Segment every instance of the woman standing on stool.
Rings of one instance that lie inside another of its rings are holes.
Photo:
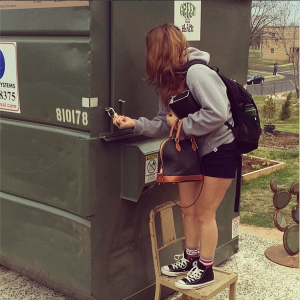
[[[170,276],[177,276],[181,274],[186,274],[185,278],[176,282],[174,286],[184,289],[199,288],[210,284],[215,280],[212,268],[218,237],[218,231],[216,221],[216,211],[222,200],[235,175],[237,164],[236,146],[233,133],[224,123],[227,121],[233,125],[233,121],[230,109],[230,105],[226,92],[226,88],[216,72],[204,65],[196,64],[190,67],[186,73],[185,68],[186,63],[195,59],[209,62],[210,55],[206,52],[188,46],[186,39],[181,30],[172,24],[166,24],[152,29],[146,37],[147,53],[146,67],[149,81],[157,90],[161,97],[157,116],[152,121],[142,117],[137,120],[124,116],[117,116],[113,122],[119,128],[133,128],[133,131],[150,137],[158,137],[167,136],[173,123],[177,120],[176,116],[168,107],[171,97],[180,93],[189,88],[193,96],[201,104],[201,110],[182,119],[182,129],[187,136],[193,135],[198,137],[197,142],[203,166],[204,180],[197,182],[184,182],[178,184],[180,201],[180,206],[186,207],[192,204],[201,190],[200,196],[195,204],[187,208],[181,208],[183,215],[183,223],[186,247],[183,253],[175,263],[161,267],[161,273]]]

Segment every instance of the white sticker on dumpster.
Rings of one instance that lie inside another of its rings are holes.
[[[145,183],[156,181],[158,169],[158,153],[153,154],[149,155],[146,156],[145,171]]]
[[[0,42],[0,110],[15,113],[20,113],[19,92],[18,80],[17,59],[17,47],[15,42]]]
[[[201,1],[174,1],[174,24],[181,29],[181,30],[185,35],[188,41],[200,41],[201,21]]]
[[[239,226],[240,216],[237,217],[233,219],[232,220],[232,239],[238,236],[239,236]]]

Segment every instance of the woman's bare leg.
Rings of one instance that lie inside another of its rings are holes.
[[[185,238],[185,244],[187,248],[192,249],[196,249],[200,246],[199,223],[195,204],[188,208],[181,208],[183,215],[183,223]],[[178,184],[179,188],[180,206],[185,207],[190,205],[195,202],[196,198],[199,194],[203,181],[199,182],[184,182]]]
[[[201,255],[205,257],[213,257],[216,247],[218,239],[218,231],[215,217],[216,215],[216,211],[233,179],[221,178],[217,178],[204,176],[204,181],[198,182],[191,182],[179,183],[180,206],[184,207],[193,203],[198,195],[201,188],[202,188],[200,196],[195,204],[188,208],[182,208],[183,218],[183,224],[187,248],[195,249],[201,246]]]
[[[224,178],[217,178],[205,176],[203,188],[200,197],[196,203],[195,208],[198,217],[199,227],[199,231],[201,250],[201,256],[205,257],[210,258],[214,257],[214,255],[218,240],[218,230],[216,220],[216,212],[224,196],[232,181],[232,179]]]
[[[181,208],[183,216],[183,223],[185,239],[185,249],[183,257],[170,265],[162,266],[161,271],[164,275],[173,276],[177,276],[189,272],[193,272],[187,274],[187,278],[177,281],[174,285],[180,288],[187,289],[192,288],[185,282],[189,281],[188,276],[192,280],[198,279],[194,286],[199,287],[213,283],[213,272],[211,267],[218,238],[218,232],[215,217],[215,213],[224,195],[232,180],[233,179],[224,179],[208,177],[204,177],[204,181],[200,182],[191,182],[179,183],[180,207],[191,206],[187,208]],[[201,266],[202,270],[194,267]],[[198,196],[200,196],[196,203],[195,201]],[[204,279],[202,279],[203,274],[206,274]],[[202,275],[199,279],[200,272]]]

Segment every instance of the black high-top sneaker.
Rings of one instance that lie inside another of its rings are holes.
[[[199,257],[190,257],[189,259],[185,258],[187,257],[185,251],[184,253],[179,255],[175,255],[174,258],[176,261],[175,263],[161,267],[161,270],[162,274],[169,276],[178,276],[183,274],[187,274],[192,268],[196,266],[198,261],[199,261]]]
[[[182,279],[175,282],[175,286],[178,288],[183,289],[196,289],[210,285],[214,282],[214,275],[212,267],[206,268],[198,259],[197,264],[197,265],[192,268],[189,272],[186,277]]]

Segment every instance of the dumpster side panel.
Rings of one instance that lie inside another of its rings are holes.
[[[1,263],[57,290],[76,295],[80,299],[91,299],[91,255],[90,222],[88,218],[94,211],[97,190],[95,184],[96,174],[94,166],[97,159],[97,140],[91,140],[89,135],[91,114],[95,109],[83,102],[83,97],[90,98],[90,62],[90,5],[82,7],[1,10],[1,43],[10,42],[15,43],[18,86],[20,103],[20,113],[1,112]],[[15,2],[19,5],[23,5],[20,0]],[[10,60],[4,61],[8,67]]]
[[[250,35],[250,27],[251,1],[202,1],[201,12],[202,10],[201,35],[201,42],[192,42],[191,44],[211,54],[210,66],[217,66],[224,75],[234,79],[242,85],[246,83],[247,72],[248,68],[249,39]]]
[[[96,161],[97,143],[87,139],[86,135],[67,130],[59,129],[47,126],[7,120],[1,120],[1,190],[7,193],[35,201],[47,204],[84,216],[88,216],[94,213],[93,206],[96,200],[96,189],[95,168],[91,160]]]
[[[90,97],[89,51],[90,47],[88,38],[34,37],[5,37],[0,40],[5,41],[16,42],[17,54],[17,69],[19,85],[20,114],[3,111],[1,111],[1,117],[25,120],[30,122],[34,122],[78,129],[84,131],[89,131],[89,117],[90,109],[82,106],[82,98]]]
[[[145,79],[147,77],[145,65],[146,65],[146,45],[145,38],[147,34],[152,28],[168,22],[173,22],[173,1],[114,1],[112,5],[112,104],[120,113],[129,115],[134,118],[142,116],[152,118],[155,116],[158,110],[158,97],[154,89],[148,85]],[[121,99],[127,102],[123,105],[119,105],[118,100]]]
[[[3,193],[0,193],[1,217],[1,222],[0,226],[1,234],[1,263],[7,266],[20,271],[39,281],[45,282],[49,285],[60,286],[70,291],[74,290],[89,293],[90,287],[90,247],[91,243],[90,238],[90,221],[52,207]]]
[[[53,8],[49,7],[45,8],[31,8],[27,9],[23,8],[17,9],[1,10],[1,27],[0,29],[1,35],[5,35],[9,36],[18,35],[30,36],[35,35],[43,36],[48,35],[61,35],[88,36],[89,32],[89,20],[90,12],[89,5],[85,6],[79,7],[61,7]],[[17,6],[19,1],[10,1],[12,5],[16,2]],[[44,2],[37,5],[43,6]],[[27,1],[31,3],[35,1]]]

